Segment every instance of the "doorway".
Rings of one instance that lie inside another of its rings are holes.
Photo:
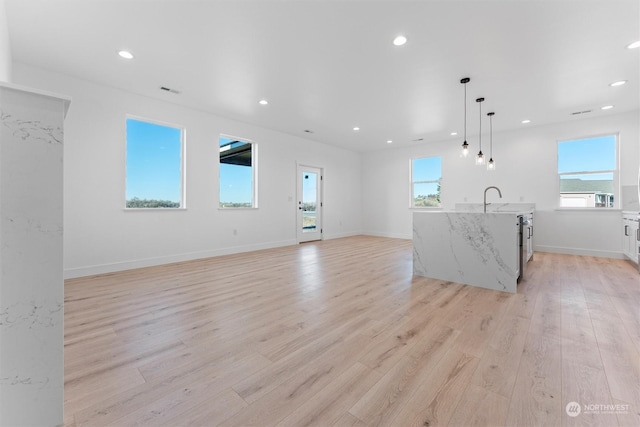
[[[322,240],[323,233],[322,224],[322,216],[323,200],[322,196],[323,180],[323,169],[316,167],[298,165],[297,168],[297,229],[297,239],[299,243],[318,240]]]

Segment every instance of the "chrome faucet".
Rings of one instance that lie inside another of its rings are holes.
[[[499,188],[495,186],[488,186],[484,191],[484,213],[486,213],[487,205],[486,199],[487,191],[492,188],[497,190],[499,194],[500,198],[502,198],[502,196],[501,192]]]

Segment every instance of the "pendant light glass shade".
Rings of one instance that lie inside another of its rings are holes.
[[[482,152],[481,143],[481,138],[482,134],[481,125],[482,121],[481,104],[484,100],[484,98],[477,98],[476,101],[478,103],[479,107],[480,120],[479,121],[479,151],[477,155],[476,154],[475,163],[477,165],[483,165],[485,164],[485,160],[484,156]]]
[[[464,141],[462,147],[461,157],[467,157],[469,152],[467,140],[467,131],[466,127],[467,121],[467,111],[466,113],[467,100],[466,85],[470,80],[470,78],[464,78],[460,80],[460,83],[464,85]]]
[[[490,171],[495,171],[495,161],[493,160],[492,153],[492,117],[496,114],[493,112],[491,112],[487,114],[489,116],[490,120],[490,159],[488,163],[487,161],[487,170]]]

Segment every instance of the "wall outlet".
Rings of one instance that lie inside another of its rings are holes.
[[[233,231],[232,232],[235,237],[238,233],[237,234],[237,229],[233,229]]]
[[[522,196],[521,195],[519,199],[521,203],[522,202],[524,201],[524,197]]]
[[[467,202],[467,197],[464,197],[463,200],[465,202]]]

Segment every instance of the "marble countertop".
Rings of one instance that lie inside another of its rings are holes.
[[[480,215],[519,215],[531,213],[532,212],[528,210],[516,211],[487,211],[486,213],[482,212],[471,211],[451,210],[437,210],[432,211],[415,211],[415,213],[422,214],[435,214],[439,213],[450,214]]]
[[[501,212],[510,213],[529,213],[535,210],[535,203],[494,203],[496,202],[487,204],[487,213],[497,213]],[[454,212],[478,212],[483,213],[484,208],[482,203],[456,203],[455,206]]]

